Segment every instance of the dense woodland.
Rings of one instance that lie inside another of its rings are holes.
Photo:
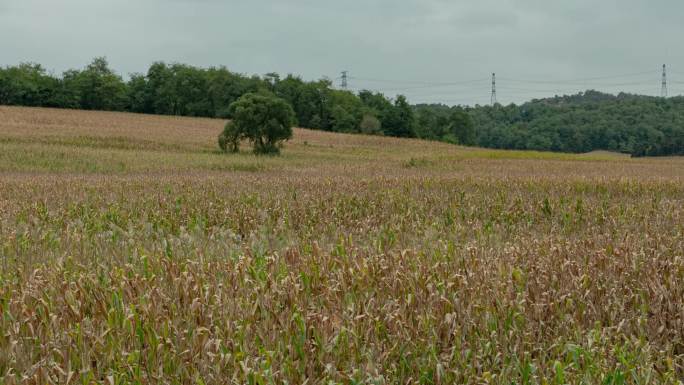
[[[612,95],[591,90],[575,95],[536,100],[520,105],[475,108],[468,110],[477,128],[478,145],[492,148],[544,150],[580,153],[598,150],[605,150],[626,153],[638,156],[684,155],[684,97],[665,98],[626,94]]]
[[[617,96],[590,91],[575,95],[536,100],[521,105],[468,107],[437,105],[411,105],[402,94],[391,99],[380,93],[365,91],[358,93],[334,89],[330,80],[306,81],[291,74],[283,78],[276,74],[248,76],[232,72],[224,67],[201,68],[180,64],[153,63],[145,74],[134,74],[126,81],[110,68],[105,58],[97,58],[84,69],[67,71],[59,76],[48,73],[40,64],[27,64],[0,68],[0,105],[13,105],[121,111],[155,114],[230,118],[230,105],[246,93],[272,94],[287,101],[293,108],[298,126],[329,131],[419,138],[492,148],[582,152],[597,150],[617,151],[638,156],[684,155],[684,97],[662,98],[623,94]]]

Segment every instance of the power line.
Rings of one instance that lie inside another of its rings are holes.
[[[662,81],[661,97],[665,98],[668,96],[667,83],[667,79],[666,66],[667,65],[663,64]]]
[[[625,78],[632,77],[641,76],[649,74],[654,74],[654,71],[650,71],[638,72],[634,73],[618,75],[603,76],[597,77],[580,78],[574,79],[550,80],[532,80],[526,79],[504,78],[500,78],[500,80],[519,82],[527,83],[546,84],[572,84],[582,82],[592,81],[599,80],[605,80]]]
[[[401,87],[382,88],[383,90],[388,91],[405,91],[421,89],[439,88],[470,84],[477,82],[484,82],[489,79],[485,78],[483,79],[479,79],[471,81],[463,82],[438,83],[422,85],[421,86]],[[359,78],[351,78],[349,79],[360,80]]]
[[[357,92],[364,90],[383,93],[400,92],[407,92],[407,96],[420,100],[435,98],[445,102],[452,96],[462,97],[466,100],[474,101],[485,89],[485,82],[491,80],[490,103],[494,104],[498,103],[498,90],[505,90],[506,97],[512,99],[524,98],[545,93],[557,95],[570,95],[590,89],[603,90],[614,93],[621,92],[656,96],[657,90],[654,86],[655,70],[622,74],[569,79],[528,79],[499,77],[497,86],[497,77],[495,72],[491,78],[437,82],[427,80],[423,81],[419,80],[377,78],[367,77],[352,77],[345,71],[341,77],[347,80],[353,79],[357,85],[352,89]],[[663,76],[664,90],[661,94],[667,95],[667,81],[676,84],[684,84],[684,82],[667,79],[667,67],[663,67]],[[364,83],[371,87],[363,87]]]
[[[537,89],[527,88],[513,87],[504,85],[500,85],[498,89],[514,91],[531,92],[545,92],[549,93],[558,92],[569,92],[577,90],[575,89]]]
[[[413,84],[417,84],[431,86],[456,85],[468,84],[480,82],[487,80],[487,78],[481,79],[463,80],[459,81],[441,82],[426,81],[404,80],[376,79],[371,78],[349,77],[352,79],[362,81],[373,82],[386,83]]]
[[[462,84],[467,84],[464,82],[457,83],[446,83],[430,85],[410,87],[392,87],[388,88],[384,87],[357,87],[360,89],[365,89],[388,92],[389,91],[405,91],[440,88],[447,88]],[[652,82],[640,81],[639,82],[619,83],[570,84],[556,83],[541,83],[539,84],[554,85],[574,85],[582,88],[589,87],[613,87],[636,86],[645,86],[652,85]],[[500,88],[512,89],[516,89],[528,91],[538,91],[542,92],[546,89],[540,89],[520,88],[507,86],[503,86]],[[479,86],[473,85],[469,87],[459,87],[458,91],[475,90],[480,88]],[[511,79],[503,78],[499,78],[500,80],[511,81]],[[477,81],[482,81],[486,79],[481,79]],[[554,90],[546,92],[556,92]],[[514,81],[519,83],[522,81]],[[677,83],[684,84],[684,83],[676,82]],[[351,79],[357,79],[355,78],[350,78]]]
[[[573,92],[584,91],[587,89],[581,87],[575,88],[547,88],[543,89],[529,88],[513,87],[499,84],[498,88],[502,90],[511,91],[518,91],[526,93],[556,93]],[[644,84],[644,87],[640,87],[643,89],[652,89],[648,84]],[[651,87],[654,84],[650,84]],[[595,87],[600,88],[601,87]]]
[[[654,82],[645,79],[645,80],[630,82],[613,83],[597,82],[565,82],[529,81],[513,79],[505,78],[500,78],[500,80],[513,83],[526,83],[532,85],[550,85],[573,86],[577,86],[581,87],[589,85],[597,86],[616,87],[621,86],[644,85],[652,85]]]
[[[491,105],[494,106],[497,104],[497,100],[496,81],[496,74],[494,73],[492,73],[492,81],[491,100]]]
[[[598,80],[618,79],[623,78],[647,75],[648,74],[653,75],[655,71],[647,71],[641,72],[627,74],[606,76],[558,80],[534,80],[500,77],[500,80],[526,83],[547,84],[567,84],[572,85],[576,83]],[[443,86],[458,85],[482,82],[489,79],[479,79],[456,81],[440,82],[409,80],[400,80],[384,79],[357,77],[349,77],[349,79],[371,82],[402,84],[418,84],[428,86]],[[613,83],[616,85],[629,85],[634,83]],[[644,78],[643,83],[647,82]],[[605,85],[614,85],[612,84],[602,84]]]
[[[383,90],[391,91],[394,90],[409,90],[429,88],[447,87],[461,85],[474,84],[479,82],[483,82],[489,79],[477,79],[460,81],[444,82],[435,82],[408,80],[399,80],[353,77],[348,77],[351,79],[367,82],[387,83],[400,85],[407,84],[418,84],[419,86],[412,87],[402,86],[388,88],[382,87]],[[618,79],[628,77],[641,76],[647,74],[654,74],[653,70],[646,72],[640,72],[628,74],[598,77],[584,78],[565,80],[532,80],[501,77],[498,79],[508,82],[536,84],[547,84],[587,86],[586,82],[595,80]],[[604,86],[611,87],[641,85],[653,84],[646,79],[629,82],[593,83],[592,86]]]
[[[418,99],[412,104],[442,104],[453,103],[461,105],[472,105],[470,104],[487,105],[489,102],[489,100],[484,98],[474,99],[437,99],[436,100],[430,99]]]
[[[488,90],[484,84],[483,85],[459,87],[449,88],[445,87],[439,88],[432,88],[408,89],[388,88],[366,87],[359,86],[353,88],[358,91],[364,91],[364,90],[384,93],[388,91],[410,91],[411,96],[432,95],[447,95],[457,93],[469,94],[473,92],[482,91],[483,89]]]

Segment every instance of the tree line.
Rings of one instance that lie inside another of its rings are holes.
[[[231,118],[230,105],[244,95],[252,93],[277,96],[290,104],[295,112],[295,124],[307,128],[350,133],[360,132],[405,137],[415,137],[413,110],[403,95],[391,100],[378,93],[364,92],[359,95],[346,91],[334,89],[330,80],[305,81],[292,74],[283,78],[274,73],[261,76],[248,76],[230,71],[224,67],[200,68],[182,64],[169,64],[158,62],[151,65],[145,74],[132,74],[127,82],[110,68],[106,58],[96,58],[83,69],[66,71],[60,76],[51,75],[39,64],[27,63],[0,69],[0,104],[97,110],[122,111],[155,114],[223,118]]]
[[[39,64],[28,63],[0,68],[0,104],[96,110],[123,111],[140,113],[223,118],[232,119],[230,106],[245,94],[257,94],[281,98],[290,105],[294,113],[294,124],[301,127],[337,132],[411,137],[492,148],[576,152],[586,152],[600,149],[629,153],[636,156],[684,154],[684,98],[660,98],[623,94],[616,96],[589,91],[576,95],[537,100],[520,105],[467,107],[438,105],[411,105],[403,94],[390,98],[378,92],[364,91],[357,93],[335,89],[329,79],[306,81],[294,75],[281,76],[272,72],[263,76],[249,76],[229,71],[224,67],[200,68],[183,64],[158,62],[151,65],[146,73],[133,73],[127,81],[110,68],[106,58],[96,58],[83,69],[69,70],[59,75],[50,74]]]
[[[415,106],[418,135],[420,137],[488,148],[583,153],[598,150],[604,150],[630,154],[634,156],[655,156],[684,155],[684,97],[661,98],[623,93],[615,95],[589,90],[577,94],[535,100],[522,104],[469,107],[465,109],[438,104]],[[457,138],[452,137],[457,132]]]
[[[514,105],[474,108],[469,111],[477,128],[477,144],[483,147],[507,149],[518,149],[582,153],[597,150],[604,150],[630,154],[634,156],[653,156],[684,155],[684,97],[663,98],[623,93],[615,95],[590,90],[574,95],[556,97],[531,101],[518,106]]]

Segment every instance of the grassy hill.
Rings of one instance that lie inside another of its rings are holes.
[[[204,383],[369,383],[476,384],[651,383],[678,384],[684,373],[684,158],[634,159],[606,152],[579,155],[484,150],[423,141],[336,134],[298,129],[279,158],[257,157],[248,153],[226,155],[217,153],[216,139],[224,121],[115,113],[0,107],[0,383]]]
[[[341,134],[295,128],[294,139],[287,143],[283,156],[279,158],[257,157],[245,152],[236,156],[227,156],[218,152],[217,139],[225,121],[214,119],[156,116],[113,112],[97,112],[0,106],[0,172],[48,172],[124,174],[145,172],[298,171],[324,168],[332,173],[352,168],[362,171],[362,175],[369,171],[388,172],[403,172],[408,168],[415,168],[432,173],[447,174],[451,171],[463,171],[464,163],[480,160],[479,168],[485,173],[492,170],[489,166],[501,163],[496,160],[547,160],[550,167],[573,168],[576,173],[594,173],[594,165],[579,166],[575,163],[555,163],[555,161],[586,161],[627,163],[633,165],[634,171],[653,168],[664,170],[684,163],[679,159],[659,160],[630,160],[625,155],[599,152],[578,155],[527,151],[505,151],[460,147],[442,143],[385,137]]]

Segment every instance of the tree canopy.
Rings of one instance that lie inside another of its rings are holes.
[[[291,106],[283,99],[265,93],[259,94],[249,93],[244,95],[230,105],[229,109],[232,120],[228,122],[224,131],[219,138],[219,145],[225,151],[235,152],[239,150],[239,141],[246,138],[253,144],[254,152],[258,154],[277,154],[282,142],[291,138],[295,114]]]
[[[592,91],[575,95],[536,100],[520,105],[485,107],[470,109],[477,131],[477,146],[507,149],[524,149],[578,153],[600,150],[614,151],[640,156],[684,155],[684,97],[664,98],[625,94],[613,95]]]

